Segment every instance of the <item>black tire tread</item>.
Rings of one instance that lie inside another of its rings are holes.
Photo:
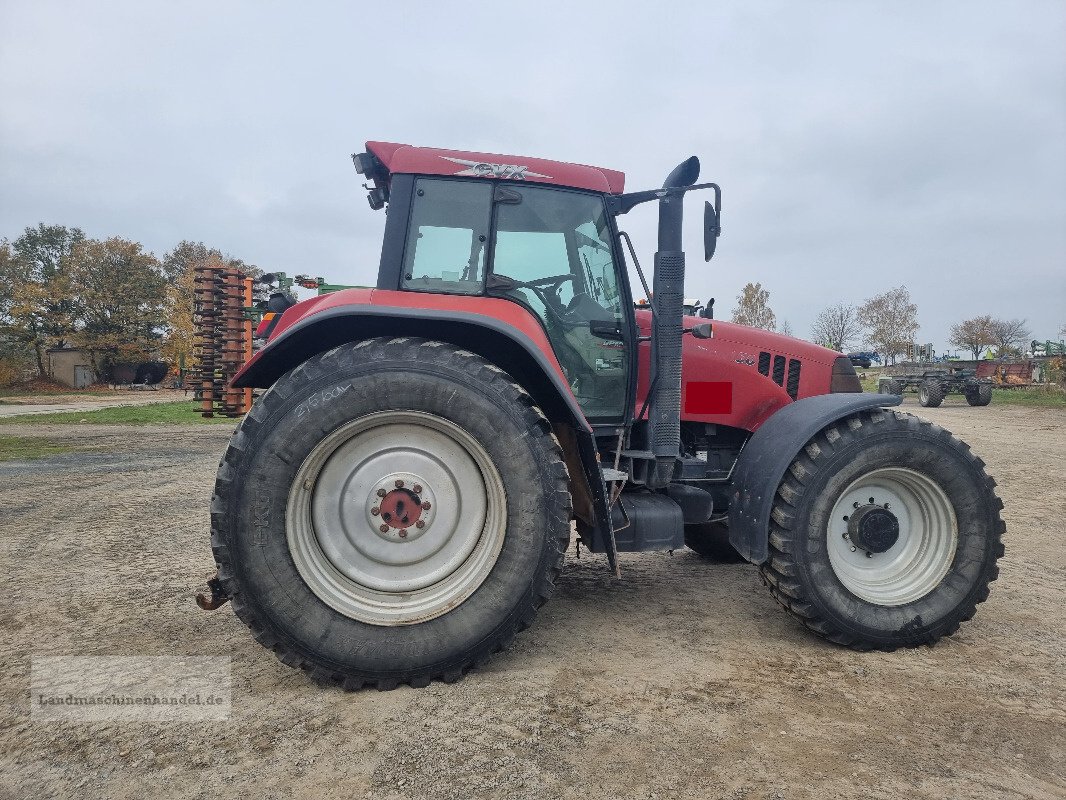
[[[956,632],[961,622],[971,619],[976,612],[976,606],[988,598],[990,583],[999,576],[997,561],[1005,553],[1002,537],[1007,528],[1000,515],[1004,503],[994,494],[995,480],[984,471],[984,462],[973,454],[966,445],[940,426],[906,413],[882,410],[861,412],[832,424],[822,430],[794,460],[775,496],[770,525],[768,560],[760,566],[761,577],[776,601],[807,628],[831,642],[861,651],[878,649],[889,653],[903,647],[932,644],[938,639]],[[915,432],[938,438],[964,455],[982,476],[987,491],[995,500],[995,529],[994,558],[986,563],[982,574],[977,579],[976,591],[971,594],[972,602],[959,609],[950,624],[923,640],[891,645],[874,646],[847,633],[819,614],[801,583],[793,578],[798,569],[790,551],[794,532],[792,526],[796,508],[802,500],[810,477],[817,471],[819,462],[830,457],[833,450],[851,444],[868,429],[883,424],[903,425]]]
[[[388,339],[380,338],[345,344],[306,360],[282,377],[255,402],[251,410],[241,420],[220,463],[211,504],[211,541],[219,578],[238,618],[249,628],[257,642],[273,652],[282,663],[309,673],[313,679],[338,686],[349,692],[372,686],[380,690],[396,689],[402,682],[419,689],[436,680],[452,684],[510,644],[516,634],[530,626],[538,609],[551,597],[562,569],[565,552],[569,546],[572,505],[568,473],[561,446],[546,417],[527,392],[502,369],[469,351],[437,341],[401,337]],[[243,595],[226,542],[226,531],[237,486],[235,479],[245,457],[246,444],[282,406],[289,387],[336,372],[350,358],[396,355],[399,349],[407,350],[412,344],[419,349],[419,359],[444,360],[483,382],[487,388],[503,393],[510,402],[521,408],[531,437],[538,439],[550,455],[541,471],[553,487],[557,503],[543,512],[556,514],[551,526],[556,532],[550,565],[531,594],[535,602],[514,619],[513,623],[493,638],[485,640],[460,663],[404,676],[370,678],[328,670],[288,649],[282,639],[265,624],[258,609]]]
[[[934,408],[940,406],[945,396],[945,391],[944,386],[940,381],[933,379],[926,379],[921,385],[919,391],[925,390],[927,397],[927,402],[922,402],[919,396],[920,406]]]

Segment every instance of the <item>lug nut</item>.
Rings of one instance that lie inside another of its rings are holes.
[[[851,546],[850,549],[851,552],[855,552],[857,548],[855,546]]]
[[[403,480],[398,478],[395,482],[396,489],[397,488],[403,488],[405,484]]]
[[[426,523],[422,520],[418,520],[415,524],[418,529],[420,529],[424,528]]]
[[[845,539],[849,539],[850,537],[849,533],[848,532],[844,532],[842,535],[842,538]]]
[[[384,533],[388,532],[389,528],[388,524],[383,524],[379,526],[379,530],[383,533]]]
[[[890,508],[890,504],[886,502],[883,506],[885,509],[889,509]]]
[[[419,494],[423,491],[423,487],[417,483],[413,485],[412,489],[415,494]]]
[[[399,537],[402,538],[406,538],[408,533],[406,529],[400,529],[398,532]]]
[[[373,516],[378,516],[380,513],[380,509],[377,507],[373,507],[370,512]]]
[[[432,507],[429,501],[425,501],[421,504],[421,508],[424,510],[428,510]]]
[[[376,493],[378,497],[385,497],[387,493],[385,489],[378,489]]]
[[[853,503],[853,508],[859,508],[860,504],[857,501]]]
[[[867,558],[871,558],[873,557],[873,553],[869,551],[866,552],[866,556]]]

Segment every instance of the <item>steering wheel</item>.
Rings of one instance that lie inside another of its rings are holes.
[[[567,281],[576,281],[576,276],[571,273],[537,278],[530,281],[515,281],[514,286],[520,288],[527,288],[535,292],[544,304],[558,313],[565,312],[565,306],[559,296],[559,292],[563,284]]]

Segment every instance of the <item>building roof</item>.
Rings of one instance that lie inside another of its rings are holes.
[[[431,175],[470,176],[529,181],[618,194],[624,190],[625,173],[598,167],[520,156],[417,147],[405,144],[367,141],[366,149],[379,159],[390,173],[410,173]]]

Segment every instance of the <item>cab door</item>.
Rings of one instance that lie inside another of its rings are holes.
[[[610,220],[601,195],[552,188],[498,184],[494,197],[494,216],[491,264],[485,291],[523,304],[539,317],[575,396],[590,424],[615,425],[627,419],[630,411],[633,344],[632,306],[621,259],[617,258]]]

